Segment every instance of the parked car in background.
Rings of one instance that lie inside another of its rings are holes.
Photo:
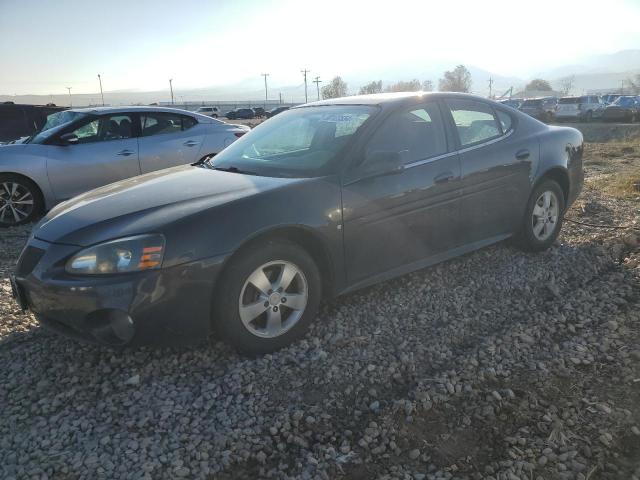
[[[513,236],[522,249],[540,251],[552,246],[560,231],[564,213],[581,191],[583,138],[579,131],[565,127],[549,127],[513,109],[474,95],[443,92],[371,95],[332,99],[290,109],[257,127],[214,158],[195,166],[179,166],[94,190],[56,207],[35,228],[18,262],[13,284],[20,306],[30,308],[41,323],[67,335],[109,345],[138,345],[146,343],[181,343],[204,339],[213,330],[240,350],[254,354],[273,351],[301,337],[315,318],[321,299],[345,293],[452,258]]]
[[[65,110],[65,107],[58,107],[53,104],[43,105],[33,105],[15,104],[11,102],[0,103],[0,143],[8,142],[17,140],[23,137],[27,137],[41,128],[45,124],[48,115],[60,111]]]
[[[91,189],[138,175],[177,165],[194,163],[217,153],[248,131],[249,127],[228,124],[200,114],[171,108],[147,107],[93,108],[67,110],[50,115],[42,128],[23,143],[0,146],[0,226],[14,225],[29,222],[42,212],[51,208],[56,204]]]
[[[253,109],[255,117],[256,118],[261,118],[266,116],[266,112],[264,108],[262,107],[254,107]]]
[[[524,113],[544,122],[547,122],[552,120],[554,116],[555,110],[558,100],[556,97],[542,97],[544,98],[529,99],[525,99],[519,109]]]
[[[601,99],[596,95],[564,97],[559,99],[555,114],[556,121],[565,121],[569,120],[590,122],[593,119],[601,117],[604,111],[605,106]]]
[[[241,109],[234,110],[227,112],[226,117],[231,120],[236,119],[251,119],[255,118],[255,113],[253,109],[249,108],[239,108]]]
[[[611,104],[612,103],[618,98],[623,95],[619,94],[605,94],[607,95],[603,95],[602,98],[603,103],[607,104]]]
[[[505,105],[515,109],[519,109],[524,101],[521,99],[507,99],[506,100],[502,100],[498,101],[503,105]]]
[[[608,121],[629,122],[640,121],[640,97],[634,96],[620,96],[610,104],[605,107],[602,117],[603,120]]]
[[[203,106],[197,109],[196,113],[209,116],[213,118],[217,118],[220,116],[220,112],[218,108],[219,107]]]
[[[266,118],[270,118],[289,109],[291,107],[285,106],[281,106],[274,108],[266,112]]]

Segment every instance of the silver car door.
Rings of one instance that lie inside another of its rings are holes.
[[[141,128],[141,135],[139,139],[140,167],[143,173],[149,172],[178,165],[194,163],[198,160],[204,138],[206,124],[199,124],[194,117],[178,113],[162,112],[145,112],[140,114]]]
[[[57,201],[62,201],[97,187],[141,174],[138,159],[138,146],[133,127],[133,118],[130,114],[119,113],[91,118],[72,132],[76,137],[73,143],[59,141],[47,146],[47,172]]]

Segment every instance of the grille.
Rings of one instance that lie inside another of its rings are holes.
[[[27,246],[23,251],[18,260],[16,268],[16,275],[24,277],[30,274],[33,270],[44,254],[45,250],[40,249],[36,247],[31,246]]]

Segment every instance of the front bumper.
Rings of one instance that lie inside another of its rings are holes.
[[[21,255],[16,273],[15,281],[29,308],[43,325],[65,335],[95,343],[114,345],[136,345],[150,344],[167,345],[186,344],[206,338],[210,332],[213,287],[221,269],[225,256],[192,262],[164,269],[118,275],[98,276],[73,276],[64,272],[64,264],[69,257],[78,251],[80,247],[50,243],[32,238]],[[24,260],[32,251],[37,251],[41,258],[31,262]]]

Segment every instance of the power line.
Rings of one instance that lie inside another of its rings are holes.
[[[267,76],[268,78],[269,74],[269,73],[264,73],[260,74],[264,77],[265,95],[265,109],[268,101]]]
[[[96,75],[98,76],[100,87],[101,96],[102,102],[102,106],[105,106],[105,104],[104,100],[102,84],[101,80],[101,76],[100,74]]]
[[[319,85],[322,81],[321,81],[319,76],[316,76],[314,81],[312,82],[316,84],[317,90],[317,100],[320,100],[320,96]]]
[[[308,103],[307,81],[307,73],[311,71],[307,69],[304,69],[300,71],[302,72],[304,76],[305,94],[305,103]]]

